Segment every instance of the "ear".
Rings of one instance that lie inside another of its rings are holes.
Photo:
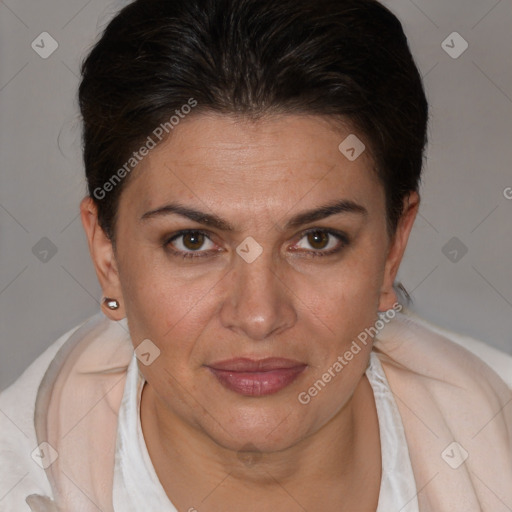
[[[384,311],[393,308],[393,306],[398,300],[393,285],[395,281],[399,266],[405,251],[410,233],[419,208],[420,199],[418,193],[414,191],[408,194],[404,199],[404,206],[402,215],[399,221],[394,235],[390,243],[385,265],[384,276],[380,297],[378,311]]]
[[[103,292],[103,296],[117,300],[120,304],[119,309],[113,310],[109,309],[102,300],[101,305],[103,312],[111,319],[117,321],[125,317],[125,311],[120,282],[117,264],[112,243],[106,235],[98,222],[97,208],[91,197],[87,196],[81,201],[80,208],[81,219],[87,237],[90,254]]]

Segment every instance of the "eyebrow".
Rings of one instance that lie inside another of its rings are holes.
[[[341,213],[356,214],[364,216],[368,215],[367,209],[361,205],[350,200],[342,199],[319,207],[314,209],[303,211],[288,220],[284,229],[291,229]],[[143,214],[140,219],[142,221],[173,214],[180,215],[196,222],[216,228],[222,231],[232,232],[236,229],[225,220],[214,214],[211,214],[188,207],[176,202],[172,202]]]

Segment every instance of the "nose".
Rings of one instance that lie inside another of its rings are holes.
[[[264,340],[293,326],[297,318],[296,310],[293,303],[293,292],[287,285],[283,272],[278,272],[275,261],[272,261],[272,254],[264,252],[254,261],[249,263],[239,256],[235,258],[234,267],[226,284],[229,288],[221,308],[220,316],[223,326],[237,332],[241,336],[257,341]]]

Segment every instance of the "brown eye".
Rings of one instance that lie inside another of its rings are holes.
[[[188,249],[192,250],[196,250],[200,249],[204,242],[205,237],[203,233],[197,232],[191,232],[183,235],[183,245]]]
[[[312,229],[301,234],[302,238],[293,246],[292,251],[302,253],[305,255],[318,256],[326,256],[340,252],[343,248],[349,244],[348,236],[345,233],[330,229]]]
[[[175,255],[180,255],[184,257],[203,257],[215,252],[215,245],[208,235],[202,231],[192,230],[187,230],[175,234],[163,244],[165,248]]]
[[[328,244],[330,235],[328,233],[320,231],[314,231],[307,234],[308,239],[308,243],[315,249],[324,249]]]

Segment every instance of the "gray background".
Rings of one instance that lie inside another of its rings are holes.
[[[441,326],[475,337],[512,354],[512,187],[512,68],[512,0],[389,0],[384,2],[402,21],[424,81],[431,108],[430,140],[422,192],[422,206],[399,276],[414,299],[413,310]],[[101,295],[78,214],[79,201],[85,193],[76,102],[79,61],[120,4],[103,0],[0,0],[0,262],[0,389],[9,384],[56,338],[98,310]],[[59,43],[56,51],[44,60],[30,45],[43,32],[47,32]],[[457,31],[470,46],[456,59],[442,48],[442,42],[460,51],[460,41],[447,36]]]

